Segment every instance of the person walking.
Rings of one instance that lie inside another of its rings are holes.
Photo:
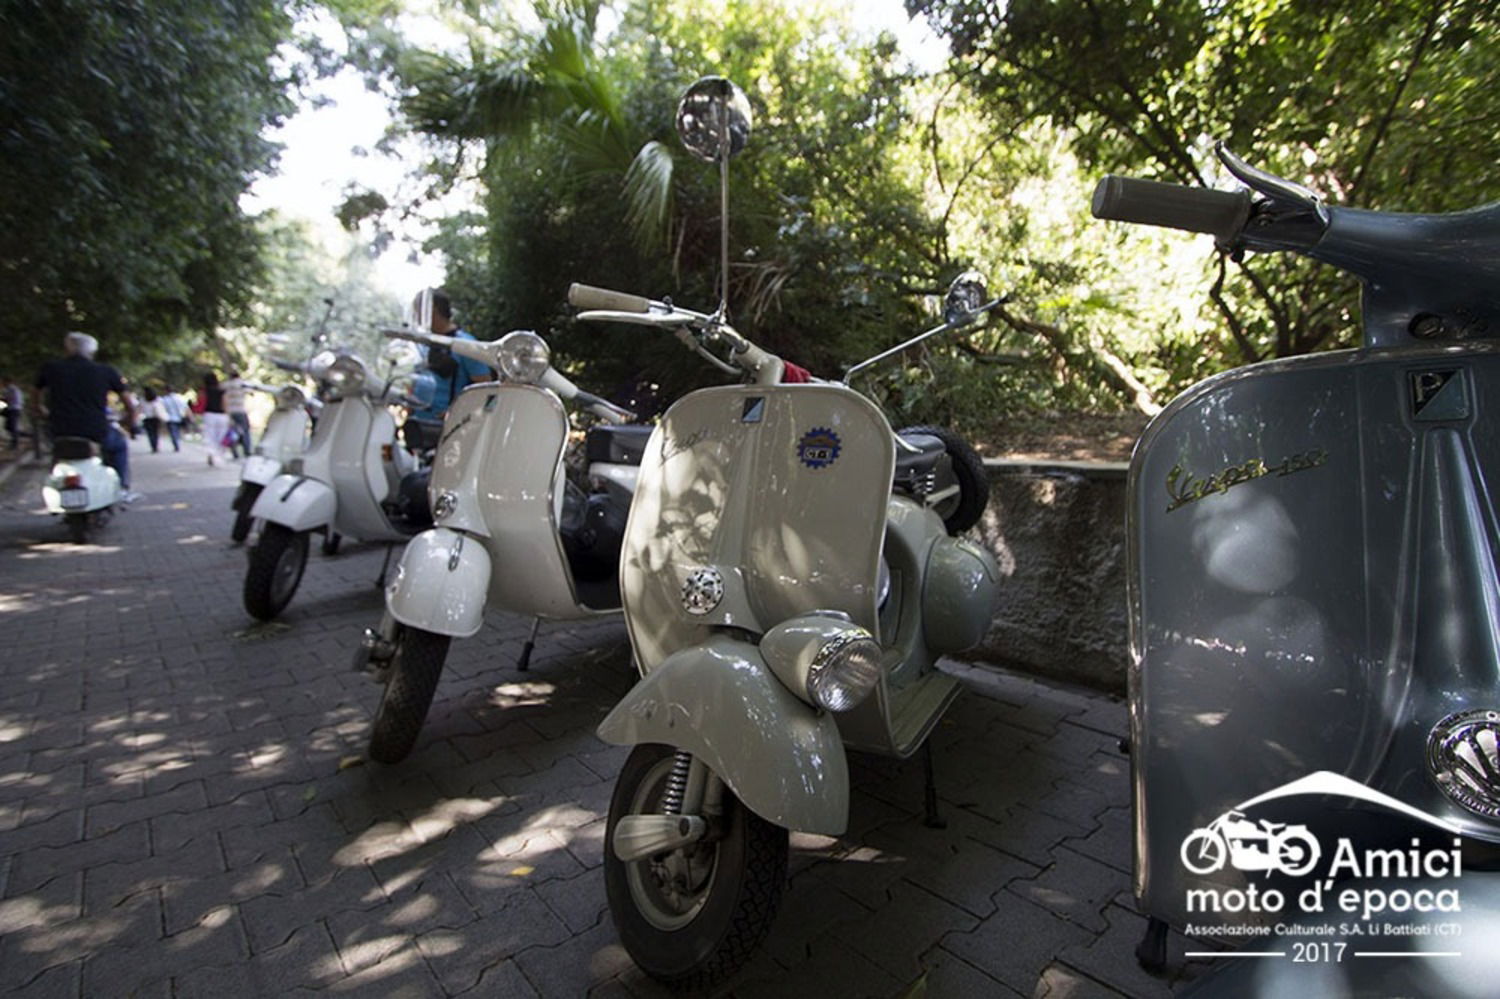
[[[36,387],[44,396],[52,437],[83,437],[99,444],[104,462],[118,474],[123,492],[122,499],[126,504],[140,497],[130,489],[129,443],[123,432],[109,419],[108,396],[112,391],[120,401],[120,420],[126,427],[134,424],[135,401],[120,373],[112,366],[93,360],[99,344],[94,337],[78,332],[70,332],[64,337],[65,357],[46,362],[38,374]]]
[[[237,438],[238,445],[247,457],[251,451],[251,432],[247,404],[248,389],[237,370],[231,370],[228,378],[222,385],[224,396],[224,409],[230,420]],[[240,457],[239,450],[231,443],[231,454],[236,461]]]
[[[447,347],[427,346],[423,368],[434,376],[434,389],[432,399],[426,408],[409,412],[402,436],[408,447],[417,450],[437,440],[444,415],[458,394],[471,383],[490,380],[493,376],[489,368],[480,362],[456,355]],[[428,289],[418,294],[412,305],[413,325],[420,328],[426,313],[431,312],[427,324],[432,333],[460,339],[475,340],[473,336],[453,320],[450,296],[443,289]]]
[[[141,422],[152,454],[158,452],[160,430],[165,418],[164,408],[161,400],[154,388],[148,386],[143,391],[144,402],[142,408],[142,418]]]
[[[203,377],[203,383],[199,393],[199,400],[202,405],[202,421],[203,443],[208,452],[207,461],[210,466],[217,465],[225,450],[226,439],[231,431],[230,420],[225,410],[224,393],[215,372],[209,371]]]
[[[24,396],[18,384],[9,376],[0,379],[0,404],[3,408],[4,428],[9,437],[11,450],[19,450],[19,423],[24,403]]]
[[[160,399],[163,417],[174,452],[180,452],[183,426],[188,410],[187,402],[182,395],[167,385]]]

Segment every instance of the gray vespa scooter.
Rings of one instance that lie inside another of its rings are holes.
[[[1444,215],[1397,214],[1328,206],[1307,189],[1257,170],[1221,148],[1219,158],[1248,189],[1229,193],[1107,176],[1093,195],[1096,217],[1211,233],[1224,251],[1297,252],[1347,271],[1363,280],[1363,347],[1265,362],[1212,377],[1184,392],[1150,424],[1134,452],[1128,483],[1131,762],[1134,809],[1134,889],[1150,927],[1136,955],[1151,970],[1164,966],[1167,924],[1242,950],[1194,986],[1211,995],[1494,995],[1500,970],[1494,947],[1500,927],[1500,586],[1496,483],[1500,454],[1500,204]]]
[[[372,728],[369,755],[382,763],[397,763],[411,752],[430,706],[452,638],[473,637],[482,627],[486,607],[532,616],[533,628],[516,666],[527,670],[540,619],[576,620],[619,611],[618,549],[649,427],[625,425],[633,414],[579,388],[549,364],[549,348],[536,333],[515,330],[490,343],[406,330],[390,330],[385,335],[443,347],[489,366],[500,378],[465,387],[446,416],[428,487],[434,524],[409,541],[386,589],[386,611],[378,628],[367,629],[355,663],[384,686]],[[603,422],[587,431],[588,478],[599,487],[587,494],[567,477],[564,459],[571,429],[564,401],[586,410]]]
[[[868,398],[840,383],[781,384],[785,365],[728,326],[724,302],[712,317],[639,297],[575,285],[569,295],[582,319],[634,323],[671,331],[699,354],[728,351],[716,364],[746,377],[750,384],[694,391],[671,406],[648,441],[621,554],[620,581],[627,628],[641,679],[601,723],[598,735],[607,742],[635,747],[623,766],[608,813],[603,864],[610,909],[624,947],[645,973],[676,987],[703,988],[733,972],[752,954],[770,925],[786,877],[789,829],[837,836],[847,826],[850,786],[844,746],[901,758],[917,751],[960,689],[956,680],[935,668],[938,656],[974,645],[987,629],[998,594],[1000,571],[985,548],[949,533],[934,506],[944,442],[925,435],[902,441]],[[677,121],[688,149],[724,169],[749,132],[748,104],[729,81],[709,77],[687,91]],[[892,492],[897,479],[918,485]]]

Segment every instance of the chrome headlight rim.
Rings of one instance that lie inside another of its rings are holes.
[[[333,393],[340,397],[356,393],[363,389],[367,375],[365,365],[356,355],[344,354],[337,357],[328,367],[324,376]]]
[[[550,350],[543,338],[531,331],[515,330],[502,336],[496,346],[496,358],[502,375],[506,380],[528,384],[534,384],[540,381],[550,366]]]
[[[276,408],[283,410],[290,411],[302,408],[306,402],[306,396],[300,388],[288,384],[279,389],[276,394]]]
[[[813,707],[837,713],[852,710],[865,700],[880,682],[882,675],[882,649],[871,632],[852,622],[846,614],[824,610],[802,615],[784,622],[766,632],[760,643],[761,656],[773,673],[791,692]]]
[[[880,647],[869,632],[862,628],[854,628],[827,641],[818,649],[808,670],[806,684],[808,697],[821,707],[832,712],[842,712],[854,709],[873,691],[880,678]]]

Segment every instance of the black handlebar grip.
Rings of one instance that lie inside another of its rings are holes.
[[[1231,192],[1111,175],[1107,175],[1098,183],[1092,199],[1092,212],[1095,218],[1151,225],[1212,234],[1221,242],[1231,242],[1239,235],[1248,218],[1251,201],[1250,191]]]
[[[642,313],[649,313],[651,304],[649,299],[642,297],[573,282],[568,293],[568,300],[571,305],[580,309],[598,309]]]

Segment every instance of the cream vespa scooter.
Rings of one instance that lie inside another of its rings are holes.
[[[649,427],[618,426],[634,415],[580,389],[549,365],[549,351],[541,336],[516,330],[490,343],[394,329],[385,335],[443,347],[489,366],[500,375],[500,382],[478,382],[464,389],[447,414],[433,466],[429,493],[435,525],[409,541],[386,591],[386,612],[378,629],[367,629],[356,663],[385,686],[371,732],[370,757],[384,763],[397,763],[411,752],[432,700],[451,640],[477,634],[487,606],[534,617],[532,629],[517,666],[526,670],[541,619],[570,620],[619,611],[618,551]],[[605,422],[587,431],[588,481],[598,485],[589,495],[564,474],[570,426],[564,402],[572,402]]]
[[[671,406],[647,444],[621,557],[620,578],[626,622],[641,680],[603,721],[598,734],[607,742],[635,747],[624,764],[609,809],[603,862],[610,909],[623,946],[648,975],[677,987],[703,988],[731,973],[757,948],[771,922],[787,871],[789,829],[837,836],[847,828],[850,786],[844,745],[900,758],[916,753],[959,690],[958,682],[935,668],[938,656],[976,644],[989,625],[999,588],[1000,572],[986,549],[949,533],[934,507],[951,495],[937,475],[945,444],[929,436],[903,442],[871,401],[842,383],[781,384],[785,365],[727,325],[725,304],[711,317],[647,299],[575,285],[569,297],[584,319],[634,323],[671,331],[701,354],[716,346],[751,384],[695,391]],[[728,80],[708,78],[691,87],[678,110],[679,133],[693,154],[721,165],[721,192],[729,157],[743,145],[749,129],[748,102]],[[892,492],[898,472],[917,488]],[[935,823],[935,799],[929,778],[928,812]]]
[[[261,492],[295,458],[303,452],[308,442],[308,397],[302,389],[294,385],[277,387],[256,383],[246,383],[247,388],[271,394],[275,401],[275,407],[252,453],[247,456],[241,471],[241,481],[231,505],[236,514],[230,537],[236,543],[243,542],[249,535],[253,522],[251,512]]]
[[[298,588],[306,565],[310,536],[316,531],[332,542],[336,535],[391,544],[405,541],[427,524],[408,520],[401,511],[402,484],[417,473],[417,459],[400,445],[389,404],[421,404],[398,391],[400,379],[376,379],[362,360],[351,352],[323,351],[308,363],[309,374],[327,386],[327,400],[307,450],[264,488],[250,510],[250,517],[262,523],[257,542],[251,547],[243,594],[246,610],[259,620],[271,620],[287,606]],[[402,344],[405,350],[388,352],[392,373],[398,364],[416,363],[416,349]],[[384,585],[385,567],[376,585]]]

